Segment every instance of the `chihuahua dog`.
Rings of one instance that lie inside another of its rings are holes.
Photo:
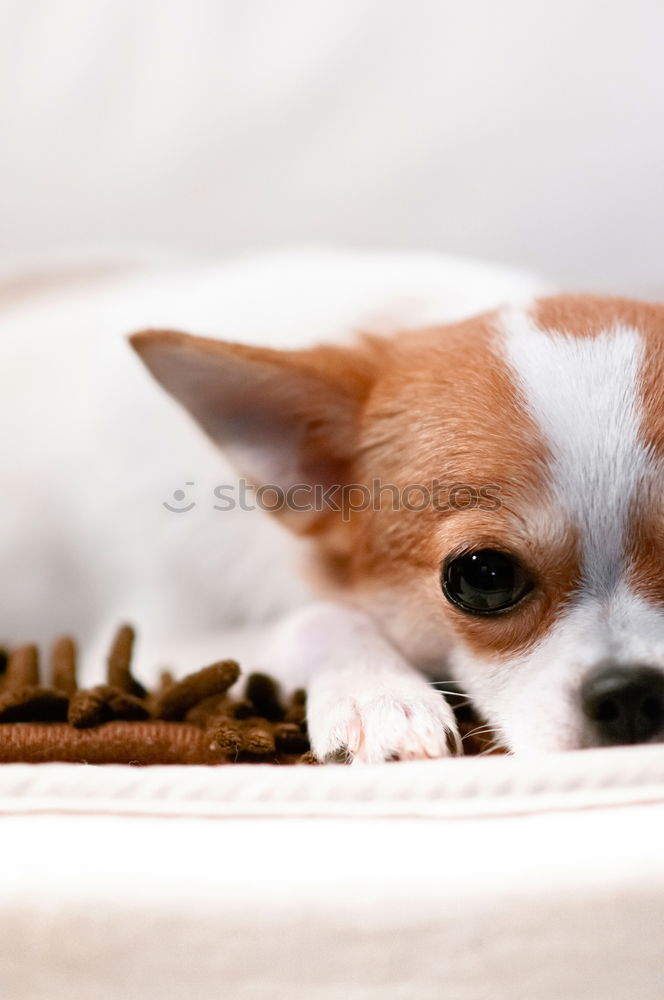
[[[462,322],[385,337],[365,337],[354,345],[287,351],[252,347],[165,331],[136,333],[131,343],[155,378],[183,405],[254,486],[273,490],[275,513],[290,530],[310,540],[329,598],[294,614],[274,637],[270,669],[306,683],[311,741],[318,758],[375,761],[443,756],[459,748],[453,713],[426,678],[442,661],[514,752],[661,740],[664,733],[664,585],[659,578],[664,546],[659,507],[664,441],[664,307],[593,297],[563,296],[535,300],[528,308],[496,310]]]
[[[453,715],[437,682],[459,682],[507,749],[526,753],[662,740],[664,732],[664,596],[659,486],[664,452],[664,306],[582,296],[540,296],[536,280],[431,259],[416,282],[404,260],[351,257],[341,269],[318,259],[316,282],[299,259],[263,262],[274,294],[255,284],[256,268],[177,293],[162,280],[147,293],[116,286],[14,314],[15,333],[31,356],[30,380],[8,379],[5,393],[15,420],[3,484],[6,511],[19,511],[4,529],[9,548],[20,538],[20,579],[5,601],[5,630],[10,640],[30,638],[23,608],[49,609],[54,627],[85,629],[128,616],[167,647],[178,631],[205,632],[217,657],[230,651],[209,629],[216,617],[252,624],[251,609],[262,604],[280,619],[245,666],[267,670],[288,686],[306,686],[310,739],[318,759],[365,762],[445,756],[461,749]],[[165,397],[154,395],[116,336],[119,327],[165,315],[208,336],[156,329],[135,334],[130,342],[145,366],[206,433],[193,432]],[[315,337],[364,327],[372,332],[324,346],[305,346],[269,334],[273,325],[312,329]],[[216,332],[233,324],[229,301],[218,310],[230,281],[236,299],[251,303],[244,322],[271,345],[250,344],[241,323],[222,341]],[[230,510],[231,483],[222,451],[267,513]],[[57,333],[71,324],[105,329],[62,352]],[[308,581],[298,590],[286,565],[291,551],[307,554]],[[206,478],[209,511],[188,495]],[[31,443],[42,446],[30,480],[25,470]],[[343,317],[331,307],[330,286],[338,299],[353,304]],[[50,323],[50,341],[29,339]],[[451,288],[476,288],[455,301]],[[283,312],[284,297],[298,308]]]

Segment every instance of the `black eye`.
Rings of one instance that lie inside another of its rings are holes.
[[[513,557],[492,549],[484,549],[465,554],[445,562],[441,575],[443,593],[449,601],[465,611],[476,614],[489,615],[508,609],[520,601],[532,588],[532,584],[523,569]]]

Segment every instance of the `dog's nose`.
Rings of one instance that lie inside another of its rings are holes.
[[[581,689],[582,708],[585,714],[593,724],[599,745],[617,745],[647,742],[658,737],[664,738],[664,673],[645,666],[604,665],[595,669],[586,677]]]

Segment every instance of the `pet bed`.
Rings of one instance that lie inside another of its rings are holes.
[[[78,690],[72,640],[59,640],[52,653],[50,681],[40,677],[35,647],[22,647],[7,658],[0,693],[0,755],[3,760],[121,760],[154,766],[6,763],[0,770],[0,842],[5,860],[0,898],[0,989],[11,1000],[67,1000],[80,996],[172,1000],[218,998],[288,1000],[479,998],[555,1000],[582,996],[660,1000],[664,992],[664,869],[660,858],[664,823],[664,748],[654,746],[560,754],[532,761],[499,756],[365,766],[287,767],[266,765],[300,762],[306,743],[302,695],[281,706],[269,677],[250,676],[245,696],[228,696],[238,665],[225,660],[176,682],[166,675],[150,695],[130,673],[132,631],[125,626],[112,644],[106,685]]]
[[[137,690],[129,669],[130,634],[119,636],[105,685],[79,691],[71,642],[60,642],[49,671],[38,667],[34,649],[15,650],[0,688],[6,763],[0,769],[0,997],[10,1000],[195,1000],[224,997],[234,1000],[557,1000],[660,1000],[664,995],[664,748],[655,746],[587,751],[530,760],[496,756],[351,767],[273,766],[300,759],[303,730],[301,700],[265,715],[270,685],[259,679],[250,698],[229,698],[223,689],[187,706],[181,718],[164,717],[164,694],[175,694],[180,714],[185,703],[167,676],[153,693]],[[322,339],[385,312],[354,287],[360,258],[348,258],[335,295],[322,296],[303,259],[291,261],[290,299],[278,261],[271,257],[261,267],[218,267],[184,287],[163,277],[141,289],[109,280],[103,296],[57,293],[21,313],[12,292],[4,320],[14,317],[13,336],[30,339],[48,380],[61,335],[78,322],[82,346],[92,330],[102,348],[106,383],[121,352],[118,331],[161,322],[212,333],[222,330],[272,341],[273,334]],[[430,290],[449,318],[534,293],[532,281],[514,276],[506,293],[506,276],[409,256],[391,260],[389,322],[401,321],[404,302],[411,320],[419,325],[444,318],[431,310]],[[34,551],[21,552],[21,577],[44,585],[40,626],[49,637],[61,612],[50,598],[51,577],[40,575],[44,497],[33,489],[19,509],[25,516],[5,524],[7,539],[34,539]],[[39,449],[34,482],[64,477],[47,449]],[[26,419],[24,383],[5,385],[12,420]],[[8,592],[23,635],[35,615],[18,587]],[[5,492],[29,476],[22,449],[15,467],[5,454]],[[137,596],[126,573],[120,576],[122,605],[135,614]],[[204,677],[223,687],[236,668],[223,662]],[[214,755],[214,766],[177,763],[185,753]],[[222,718],[225,743],[209,731]],[[136,434],[134,417],[122,441]],[[165,587],[171,577],[162,571],[156,581]],[[378,267],[384,284],[387,259]]]
[[[78,687],[75,643],[65,635],[52,645],[49,681],[41,676],[37,645],[25,645],[0,654],[0,763],[69,763],[153,765],[158,764],[317,763],[310,753],[306,724],[305,691],[295,690],[286,704],[281,701],[274,681],[267,675],[253,672],[239,685],[240,667],[233,659],[219,661],[175,681],[169,671],[162,672],[159,688],[151,693],[130,673],[135,630],[127,624],[119,628],[108,653],[106,683],[83,689]],[[446,692],[453,702],[466,755],[496,751],[464,698]]]

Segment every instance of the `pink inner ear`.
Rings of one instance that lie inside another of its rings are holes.
[[[206,433],[226,451],[239,470],[255,485],[273,484],[285,490],[297,483],[331,485],[342,481],[353,453],[355,426],[359,405],[356,380],[340,377],[339,366],[340,351],[284,352],[249,347],[173,333],[157,331],[136,335],[131,341],[155,378],[192,414]],[[337,360],[337,371],[324,362],[328,356]]]

